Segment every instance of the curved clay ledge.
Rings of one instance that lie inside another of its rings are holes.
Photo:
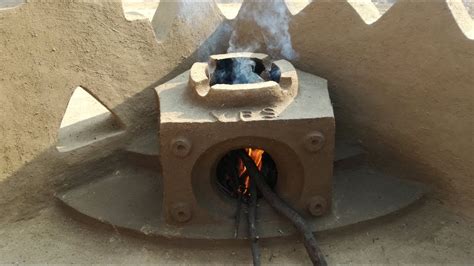
[[[210,57],[209,63],[195,63],[190,70],[189,79],[189,86],[195,98],[209,105],[241,106],[274,103],[292,99],[298,94],[298,78],[296,70],[290,62],[286,60],[280,60],[271,62],[269,56],[265,54],[244,52],[242,53],[235,53],[216,55]],[[269,81],[246,84],[220,84],[210,85],[209,68],[215,67],[217,61],[232,58],[247,58],[260,60],[267,67],[273,65],[279,68],[281,74],[279,82]]]
[[[162,218],[162,176],[153,171],[124,164],[99,179],[57,195],[58,199],[73,210],[88,217],[125,229],[151,236],[161,236],[171,238],[200,239],[234,239],[235,222],[232,217],[218,224],[194,224],[183,226],[174,226],[166,223]],[[421,198],[427,189],[424,185],[382,173],[365,165],[354,167],[335,169],[332,210],[329,214],[318,218],[312,218],[308,220],[311,230],[317,232],[335,229],[375,219],[403,209]],[[268,213],[267,217],[260,217],[257,226],[261,238],[280,237],[297,233],[293,225],[273,211],[266,202],[262,200],[259,213]],[[241,220],[238,239],[247,239],[247,223]]]

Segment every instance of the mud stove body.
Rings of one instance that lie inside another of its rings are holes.
[[[236,200],[220,190],[216,182],[219,163],[230,150],[246,148],[262,149],[270,155],[277,173],[275,190],[281,198],[303,215],[314,231],[328,230],[377,218],[406,207],[421,197],[426,190],[423,185],[382,173],[360,158],[362,150],[356,149],[345,139],[338,139],[335,149],[335,121],[325,79],[297,70],[286,60],[271,61],[265,54],[245,53],[213,55],[207,63],[194,63],[191,69],[156,88],[160,114],[158,131],[150,130],[132,140],[124,150],[110,157],[110,164],[101,164],[100,172],[95,166],[81,170],[80,175],[88,175],[85,182],[56,195],[63,203],[80,213],[110,225],[139,232],[147,235],[199,239],[234,239]],[[257,216],[257,229],[261,238],[295,234],[294,226],[274,212],[263,200],[259,200]],[[259,82],[234,84],[220,83],[228,77],[220,72],[229,62],[241,60],[252,60],[254,69],[261,74],[246,73]],[[241,215],[238,239],[247,237],[246,215]]]
[[[156,88],[160,109],[160,127],[159,131],[160,155],[163,179],[163,214],[166,222],[180,226],[188,224],[208,224],[212,228],[220,227],[231,228],[234,222],[235,201],[223,194],[216,186],[216,165],[223,156],[231,150],[248,147],[263,149],[271,155],[277,166],[278,178],[275,190],[281,197],[302,214],[306,216],[318,216],[326,214],[331,205],[335,124],[333,112],[325,79],[297,70],[286,59],[272,62],[265,54],[235,53],[212,56],[209,63],[195,63],[191,70]],[[219,84],[211,85],[209,70],[219,63],[219,60],[249,58],[269,67],[280,69],[281,76],[278,81],[267,81],[250,84]],[[273,224],[279,219],[268,206],[261,203],[262,207],[259,211],[259,222],[264,228],[266,223]],[[226,233],[233,233],[231,229]]]

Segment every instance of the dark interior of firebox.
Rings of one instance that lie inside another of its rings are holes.
[[[211,73],[210,85],[221,84],[226,84],[230,85],[237,84],[242,84],[257,83],[267,81],[274,81],[278,83],[280,81],[281,71],[277,66],[273,64],[267,69],[261,60],[248,58],[229,58],[227,59],[217,60],[215,69],[213,73]]]
[[[220,191],[229,196],[247,203],[250,199],[249,186],[251,178],[247,172],[245,167],[239,156],[239,150],[232,150],[222,157],[222,159],[218,162],[216,172],[216,182]],[[276,165],[270,154],[261,149],[245,148],[244,150],[254,161],[261,173],[264,177],[267,184],[273,189],[277,182],[278,174]],[[261,197],[259,193],[257,197]]]

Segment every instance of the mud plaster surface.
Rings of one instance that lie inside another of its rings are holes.
[[[327,78],[336,118],[337,134],[356,139],[374,155],[373,159],[379,164],[400,172],[400,176],[419,180],[430,184],[451,203],[453,208],[472,217],[474,213],[474,183],[472,179],[474,174],[472,133],[474,129],[472,121],[474,101],[474,62],[473,57],[474,41],[467,38],[457,23],[447,3],[441,0],[427,1],[398,1],[381,17],[371,25],[367,25],[359,14],[364,8],[357,10],[346,1],[313,1],[301,12],[292,17],[289,30],[294,48],[300,56],[292,62],[296,68]],[[236,43],[243,47],[261,45],[259,51],[267,51],[264,35],[272,32],[261,28],[261,35],[248,30],[253,24],[245,19],[245,12],[240,12],[235,27],[239,33]],[[255,3],[248,1],[243,3],[241,11],[264,10],[266,2]],[[427,19],[436,14],[437,20]]]
[[[135,137],[148,130],[157,130],[157,102],[152,88],[188,68],[197,60],[194,52],[200,43],[196,38],[203,39],[214,31],[208,24],[205,30],[194,26],[192,35],[180,35],[179,26],[183,21],[174,21],[172,26],[178,29],[170,31],[167,40],[160,42],[155,41],[152,25],[147,21],[126,22],[119,2],[105,3],[100,2],[89,3],[55,2],[41,3],[31,2],[14,9],[0,11],[0,130],[0,223],[32,215],[50,201],[54,191],[65,188],[91,176],[84,173],[81,164],[108,156],[133,141]],[[70,153],[59,153],[56,149],[57,134],[69,99],[77,86],[81,86],[97,98],[124,123],[126,134],[112,141],[108,140]],[[71,181],[73,173],[83,176]],[[73,169],[75,164],[77,169],[66,174],[65,169]]]
[[[364,146],[373,152],[378,163],[401,169],[410,169],[401,176],[413,178],[435,185],[440,193],[451,199],[454,208],[472,216],[474,203],[473,163],[474,145],[472,141],[473,125],[472,121],[474,92],[472,88],[474,81],[474,41],[467,39],[458,26],[445,1],[398,1],[374,24],[367,26],[347,3],[339,1],[335,5],[315,1],[301,13],[293,18],[291,30],[295,48],[302,56],[294,64],[302,70],[311,70],[328,79],[339,133],[356,135]],[[437,20],[425,19],[437,13]],[[317,40],[311,40],[308,36],[317,36]]]
[[[156,116],[153,93],[150,89],[160,80],[173,77],[188,68],[196,60],[185,61],[196,49],[195,36],[206,36],[203,31],[184,37],[175,32],[170,35],[166,44],[154,42],[152,26],[145,21],[126,22],[119,4],[84,4],[70,3],[38,4],[32,2],[19,8],[0,13],[0,234],[0,262],[185,262],[207,263],[210,257],[219,263],[251,262],[247,244],[207,243],[194,243],[144,240],[74,221],[54,206],[51,195],[58,189],[72,184],[64,170],[71,168],[80,173],[77,163],[108,156],[114,150],[127,143],[128,138],[121,139],[111,145],[103,145],[99,151],[83,150],[67,155],[58,154],[55,148],[56,136],[65,108],[74,88],[80,85],[88,89],[123,120],[132,133],[140,133]],[[329,261],[344,263],[357,262],[468,263],[473,261],[473,232],[472,221],[452,213],[449,208],[433,200],[409,214],[368,227],[321,236],[323,249],[329,254]],[[428,83],[438,90],[432,92],[427,88],[409,91],[409,95],[398,94],[395,98],[401,100],[401,105],[383,105],[391,102],[399,84],[389,80],[368,82],[368,87],[382,88],[389,84],[390,90],[380,90],[375,94],[359,89],[359,96],[374,95],[364,100],[367,110],[356,115],[357,124],[377,129],[380,121],[403,124],[404,116],[399,117],[390,110],[412,110],[416,115],[413,124],[401,132],[383,128],[370,135],[361,134],[376,141],[372,146],[386,147],[386,135],[396,140],[397,145],[387,150],[413,150],[412,139],[416,134],[413,125],[419,123],[430,127],[437,124],[436,114],[422,110],[437,110],[441,101],[448,115],[445,120],[458,129],[472,130],[472,102],[467,89],[472,72],[450,73],[454,83],[446,87],[460,90],[450,98],[436,92],[442,90],[435,80]],[[416,15],[396,6],[378,26],[381,32],[394,31],[390,36],[400,36],[408,40],[410,36],[419,36],[418,44],[439,35],[441,40],[452,37],[453,43],[444,43],[442,47],[420,46],[414,51],[447,51],[450,59],[442,58],[445,66],[454,66],[446,62],[456,62],[457,54],[462,62],[461,67],[472,66],[472,42],[468,43],[444,9],[417,8],[427,13]],[[429,135],[428,142],[415,141],[417,153],[406,161],[424,158],[434,159],[430,165],[454,171],[454,175],[443,174],[436,177],[447,182],[445,198],[458,198],[463,205],[456,207],[464,211],[468,199],[472,199],[472,159],[472,147],[442,128],[436,127],[442,134]],[[322,56],[338,54],[324,47],[337,47],[328,42],[315,46],[308,42],[298,48],[303,50],[306,44],[316,50],[307,61],[299,64],[331,80],[337,94],[348,93],[355,79],[365,75],[363,71],[347,81],[347,69],[361,62],[374,63],[366,58],[347,59],[351,52],[342,53],[345,65],[334,64],[332,59]],[[272,263],[306,263],[303,246],[295,241],[274,240],[264,244],[264,259],[268,260],[273,252]],[[324,37],[326,28],[340,32],[347,30],[349,24],[361,25],[355,13],[342,8],[343,21],[333,21],[341,27],[327,27],[313,36]],[[434,25],[433,31],[427,31],[433,24],[416,27],[411,24],[426,20],[431,12],[442,14],[444,26]],[[462,154],[452,155],[451,149],[443,148],[430,149],[433,143],[442,143],[449,135],[448,147],[461,147]],[[402,48],[393,55],[410,57],[414,54],[399,52],[411,50],[395,41],[391,49]],[[409,14],[411,19],[402,22],[413,26],[396,24],[400,14]],[[314,20],[305,19],[298,23],[328,23],[316,19],[315,13],[308,13]],[[389,72],[395,69],[408,74],[410,69],[394,65],[383,78],[390,77]],[[348,99],[339,102],[339,106],[349,106],[352,102]],[[342,43],[345,38],[327,39]],[[377,105],[375,98],[386,99]],[[375,68],[383,69],[383,65],[374,64]],[[351,121],[355,117],[348,116],[344,120]],[[177,66],[175,74],[167,76]],[[368,68],[366,72],[372,74],[374,69]],[[173,26],[179,30],[179,21]],[[439,72],[433,71],[424,78]],[[381,116],[364,116],[375,113]],[[416,84],[424,84],[421,78]],[[388,49],[381,45],[378,50]],[[428,57],[419,53],[419,58]]]
[[[94,224],[71,218],[59,206],[53,206],[43,210],[33,219],[18,221],[0,228],[0,263],[123,263],[127,264],[148,263],[221,264],[251,263],[251,256],[248,243],[244,241],[208,241],[202,242],[144,238],[115,230],[111,227]],[[429,200],[423,204],[412,207],[397,218],[383,219],[378,222],[334,232],[329,232],[316,236],[330,264],[365,263],[388,264],[406,263],[433,264],[453,263],[460,264],[470,264],[474,259],[474,228],[471,222],[461,217],[454,215],[442,204],[437,200]],[[310,264],[303,246],[296,237],[261,241],[263,263],[287,264]]]

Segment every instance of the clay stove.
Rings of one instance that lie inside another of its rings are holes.
[[[338,139],[335,149],[335,121],[325,79],[295,69],[287,60],[272,61],[267,55],[252,53],[213,55],[207,63],[195,63],[191,69],[156,88],[160,113],[160,128],[158,132],[148,130],[143,140],[138,135],[127,148],[108,159],[110,164],[95,165],[78,173],[86,176],[88,181],[58,194],[58,198],[68,206],[80,213],[116,227],[124,228],[148,235],[197,239],[229,239],[235,237],[236,191],[245,196],[245,189],[240,181],[236,187],[232,180],[247,180],[237,160],[232,156],[234,151],[245,149],[260,156],[261,173],[266,173],[268,183],[278,195],[303,216],[313,231],[329,230],[377,218],[399,210],[420,198],[426,190],[426,186],[379,172],[359,157],[364,151],[344,139]],[[286,219],[277,214],[264,200],[258,200],[257,229],[261,238],[295,234],[295,227]],[[246,238],[248,230],[244,214],[241,218],[238,238]],[[95,175],[89,176],[88,171]]]
[[[274,191],[300,213],[307,217],[325,215],[331,207],[335,123],[326,80],[295,69],[291,63],[285,60],[271,61],[268,55],[253,53],[233,53],[211,56],[208,63],[195,63],[189,71],[156,88],[160,109],[159,145],[163,180],[163,217],[166,223],[184,228],[196,225],[207,225],[212,235],[231,236],[233,231],[235,208],[235,199],[225,191],[225,186],[222,182],[222,161],[232,150],[250,148],[264,151],[273,167]],[[281,218],[262,201],[259,208],[259,224],[262,229],[261,236],[278,235],[276,227]],[[238,68],[240,60],[252,60],[252,73],[245,73],[257,77],[253,78],[225,77],[225,68]]]

